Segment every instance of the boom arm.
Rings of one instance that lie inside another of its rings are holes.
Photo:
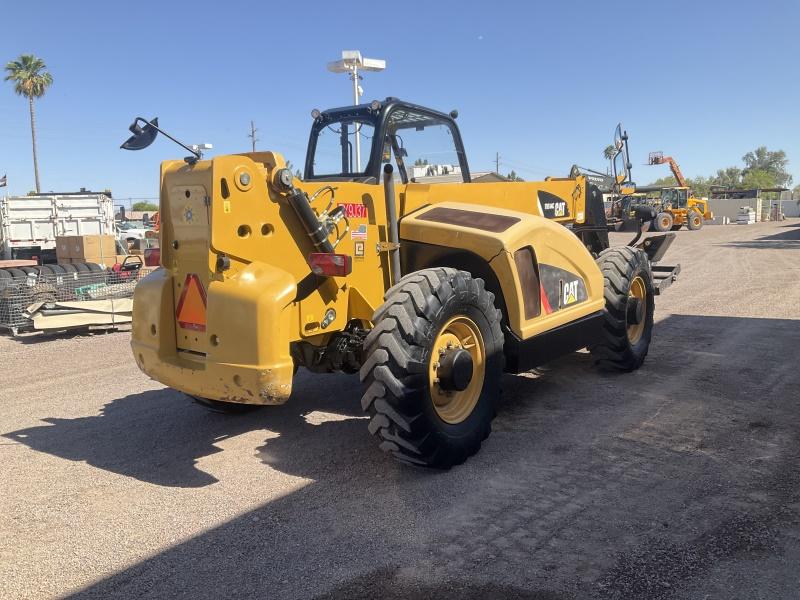
[[[649,164],[651,165],[668,164],[679,186],[684,187],[688,187],[687,181],[682,174],[676,161],[670,156],[664,156],[662,152],[651,152],[649,155]]]

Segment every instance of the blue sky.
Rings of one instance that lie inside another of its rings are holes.
[[[501,153],[501,172],[513,169],[528,180],[567,173],[572,163],[603,169],[602,149],[610,142],[615,123],[621,119],[630,133],[635,180],[643,184],[668,173],[667,167],[644,167],[648,151],[660,149],[677,158],[686,176],[707,175],[722,167],[740,163],[742,155],[759,145],[787,151],[795,184],[800,183],[800,85],[798,32],[800,5],[797,1],[730,2],[430,2],[426,3],[268,2],[5,2],[0,30],[0,62],[31,52],[45,59],[56,83],[37,106],[42,190],[111,189],[117,198],[157,196],[159,161],[180,156],[181,150],[163,139],[140,153],[118,150],[133,116],[158,116],[164,129],[189,142],[213,142],[215,154],[247,151],[250,119],[259,127],[259,148],[281,151],[296,164],[302,163],[310,124],[309,110],[348,104],[351,90],[345,76],[326,72],[325,63],[338,58],[342,49],[360,49],[365,56],[387,59],[387,70],[364,79],[365,100],[393,95],[446,111],[456,107],[472,170],[492,170],[495,152]],[[0,87],[0,175],[8,173],[10,194],[34,189],[27,104],[4,81]]]

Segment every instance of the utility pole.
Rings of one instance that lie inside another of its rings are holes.
[[[250,124],[251,128],[251,131],[248,137],[251,138],[252,146],[252,152],[256,153],[256,143],[258,140],[255,133],[259,130],[254,126],[254,121],[251,120]]]
[[[498,175],[500,172],[499,166],[500,162],[500,157],[499,152],[496,152],[496,157],[495,161],[496,165],[496,171],[495,171]]]

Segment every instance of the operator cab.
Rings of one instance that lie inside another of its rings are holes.
[[[382,166],[392,162],[402,183],[433,183],[443,176],[456,177],[459,181],[470,182],[470,173],[460,133],[455,123],[456,111],[447,114],[389,97],[383,102],[377,100],[369,104],[311,112],[314,119],[309,140],[304,176],[304,181],[353,181],[378,185]]]
[[[688,188],[665,188],[661,190],[661,202],[664,206],[669,205],[673,208],[686,208],[688,204]]]

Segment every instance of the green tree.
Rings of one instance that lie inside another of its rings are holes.
[[[609,160],[612,160],[617,153],[617,151],[614,145],[607,145],[603,151],[603,157]]]
[[[775,174],[763,169],[754,169],[756,168],[746,170],[742,180],[741,184],[744,189],[751,189],[776,187],[777,182]]]
[[[40,186],[37,150],[34,99],[42,97],[53,82],[52,75],[45,70],[46,66],[43,60],[30,54],[23,54],[16,60],[8,62],[5,67],[7,74],[4,80],[14,82],[14,91],[19,95],[26,97],[29,102],[30,119],[31,129],[36,192],[40,193]]]
[[[509,181],[524,181],[524,179],[518,175],[516,173],[513,169],[506,177]]]
[[[792,181],[792,176],[787,172],[788,160],[785,151],[781,150],[773,151],[769,151],[766,146],[761,146],[741,157],[746,166],[742,173],[745,178],[749,172],[758,171],[772,175],[774,183],[773,186],[786,186],[790,185]],[[755,176],[757,180],[765,180],[764,174]]]
[[[145,201],[140,201],[132,204],[132,211],[142,212],[155,211],[159,209],[158,205],[151,202]]]
[[[427,159],[418,158],[414,163],[415,166],[424,166],[429,164]]]
[[[727,188],[735,188],[741,185],[742,173],[742,169],[735,166],[717,170],[716,175],[710,178],[711,184]]]

